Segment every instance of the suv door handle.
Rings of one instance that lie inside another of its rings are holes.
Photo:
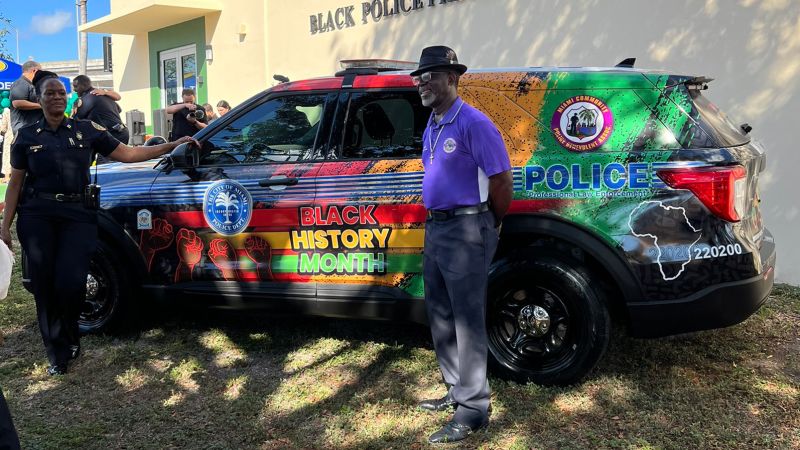
[[[259,186],[263,187],[284,185],[289,186],[297,185],[299,181],[298,178],[293,178],[285,177],[283,178],[263,179],[258,181]]]

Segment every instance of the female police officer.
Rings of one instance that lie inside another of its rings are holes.
[[[17,232],[28,259],[33,294],[36,302],[39,326],[50,363],[48,374],[65,374],[68,361],[77,357],[80,350],[78,331],[79,308],[85,295],[85,285],[90,257],[95,250],[97,236],[96,195],[92,195],[89,168],[96,153],[124,162],[140,162],[162,155],[184,142],[196,142],[190,137],[151,147],[131,147],[116,140],[102,127],[90,121],[64,118],[67,96],[64,85],[53,72],[39,71],[33,81],[45,116],[37,123],[21,129],[12,145],[11,156],[12,172],[6,195],[5,215],[0,228],[0,238],[11,247],[10,225],[18,208]]]

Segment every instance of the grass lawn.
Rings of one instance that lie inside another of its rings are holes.
[[[427,328],[412,324],[300,318],[274,318],[262,314],[222,313],[195,308],[191,311],[153,311],[165,318],[144,325],[140,331],[124,336],[92,336],[83,339],[84,352],[65,377],[46,376],[47,363],[35,321],[33,301],[15,275],[10,296],[0,303],[0,330],[6,339],[0,347],[0,385],[5,393],[24,448],[82,449],[137,448],[260,448],[427,448],[426,437],[447,421],[448,413],[428,414],[414,408],[418,400],[443,394]],[[596,372],[581,385],[565,388],[548,388],[491,380],[494,411],[489,431],[465,441],[464,448],[520,449],[591,448],[648,449],[800,449],[800,289],[780,285],[760,312],[738,327],[658,340],[637,340],[615,334],[606,357]]]

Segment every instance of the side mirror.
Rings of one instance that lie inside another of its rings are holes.
[[[200,165],[200,149],[192,143],[188,142],[178,146],[173,150],[169,156],[172,162],[172,168],[177,169],[183,169],[194,168]]]

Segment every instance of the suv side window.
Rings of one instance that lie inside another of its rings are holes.
[[[307,94],[278,97],[267,101],[248,111],[215,133],[203,143],[203,154],[200,165],[225,165],[270,162],[291,162],[311,159],[317,144],[317,136],[321,125],[326,102],[326,94]]]
[[[352,94],[345,123],[342,151],[342,158],[349,159],[404,158],[420,158],[422,151],[422,136],[430,114],[430,109],[423,106],[417,91],[397,91],[393,92],[368,92]]]

